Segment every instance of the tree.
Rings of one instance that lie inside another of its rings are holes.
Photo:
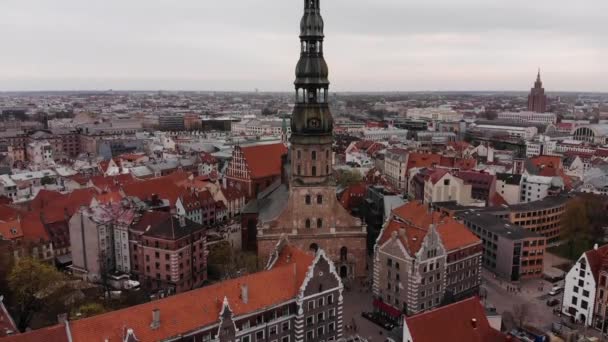
[[[513,317],[515,321],[519,328],[523,328],[524,325],[528,319],[530,315],[530,307],[529,303],[524,303],[520,304],[516,304],[513,308]]]
[[[232,249],[230,245],[227,241],[222,241],[216,244],[215,244],[209,248],[209,253],[207,261],[208,266],[209,270],[209,277],[219,279],[225,275],[228,267],[232,258]]]
[[[32,258],[22,258],[14,266],[9,275],[9,286],[15,303],[17,307],[17,326],[20,331],[25,331],[29,324],[35,312],[42,308],[47,300],[58,290],[57,286],[63,279],[63,275],[53,267],[49,265]]]
[[[56,184],[54,179],[48,176],[44,176],[40,181],[41,185],[47,185]]]
[[[562,240],[567,241],[568,251],[568,258],[572,259],[577,258],[581,252],[577,246],[583,246],[584,250],[587,250],[586,246],[589,242],[591,238],[591,233],[590,224],[585,203],[580,197],[568,203],[562,219],[562,229],[561,227]]]
[[[71,317],[75,317],[79,319],[85,318],[101,314],[106,312],[106,308],[101,304],[100,303],[90,302],[92,303],[87,303],[82,305],[77,308],[75,312],[72,313]]]
[[[337,182],[340,187],[345,188],[349,186],[354,185],[362,181],[362,177],[360,173],[356,171],[346,170],[340,173],[338,177]]]

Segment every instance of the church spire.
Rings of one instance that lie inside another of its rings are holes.
[[[294,84],[296,93],[294,110],[291,118],[292,176],[295,183],[306,184],[326,183],[330,179],[331,161],[331,146],[333,142],[333,121],[328,104],[329,74],[328,67],[323,55],[324,31],[324,23],[320,10],[320,0],[304,0],[304,11],[300,24],[300,36],[301,50],[300,57],[295,70],[296,78]]]

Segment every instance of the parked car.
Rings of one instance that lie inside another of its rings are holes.
[[[564,289],[560,286],[554,286],[549,293],[550,296],[554,296],[562,292],[563,290]]]
[[[557,299],[554,298],[552,299],[547,300],[546,304],[548,305],[546,306],[552,307],[557,305],[561,302]]]

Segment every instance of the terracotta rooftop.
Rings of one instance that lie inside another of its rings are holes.
[[[276,144],[266,144],[247,146],[241,147],[241,150],[247,163],[252,178],[261,178],[274,175],[281,175],[281,156],[287,154],[287,147],[282,143],[278,143]]]
[[[288,301],[296,296],[304,278],[300,273],[305,273],[313,258],[291,248],[282,251],[280,260],[269,270],[238,278],[233,279],[156,301],[76,321],[70,322],[73,341],[92,341],[105,340],[109,342],[123,342],[125,327],[133,329],[139,341],[158,341],[177,336],[182,333],[213,324],[218,320],[224,297],[226,297],[231,309],[236,316],[258,311],[264,308]],[[149,327],[153,309],[158,309],[160,313],[160,326],[154,330]],[[241,285],[247,285],[249,294],[247,304],[241,298]],[[291,255],[288,261],[287,256],[290,251]]]
[[[492,328],[489,324],[485,311],[478,298],[474,297],[417,315],[405,318],[404,330],[407,327],[412,338],[412,342],[433,342],[456,341],[479,342],[494,342],[513,341],[511,338]]]
[[[383,229],[379,241],[380,245],[388,240],[395,231],[402,243],[408,250],[412,254],[418,252],[431,224],[434,224],[444,246],[448,252],[476,244],[481,243],[481,240],[472,233],[461,223],[450,217],[445,216],[436,211],[429,212],[428,207],[419,201],[413,201],[394,209],[392,213],[393,217]]]
[[[2,338],[1,342],[69,342],[68,337],[66,333],[66,329],[64,325],[57,325],[49,327],[35,330],[21,334],[13,335],[8,337]]]

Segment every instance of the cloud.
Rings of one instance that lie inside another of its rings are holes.
[[[302,0],[235,0],[229,1],[171,0],[109,0],[101,2],[74,0],[3,0],[0,4],[0,39],[4,46],[0,59],[0,90],[55,89],[176,89],[291,90],[299,50],[298,33],[303,4]],[[531,86],[538,66],[542,67],[546,86],[549,90],[575,90],[608,91],[607,75],[608,27],[604,24],[608,0],[538,0],[534,1],[514,0],[320,0],[326,25],[326,57],[330,66],[332,90],[428,90],[469,89],[524,90]]]

